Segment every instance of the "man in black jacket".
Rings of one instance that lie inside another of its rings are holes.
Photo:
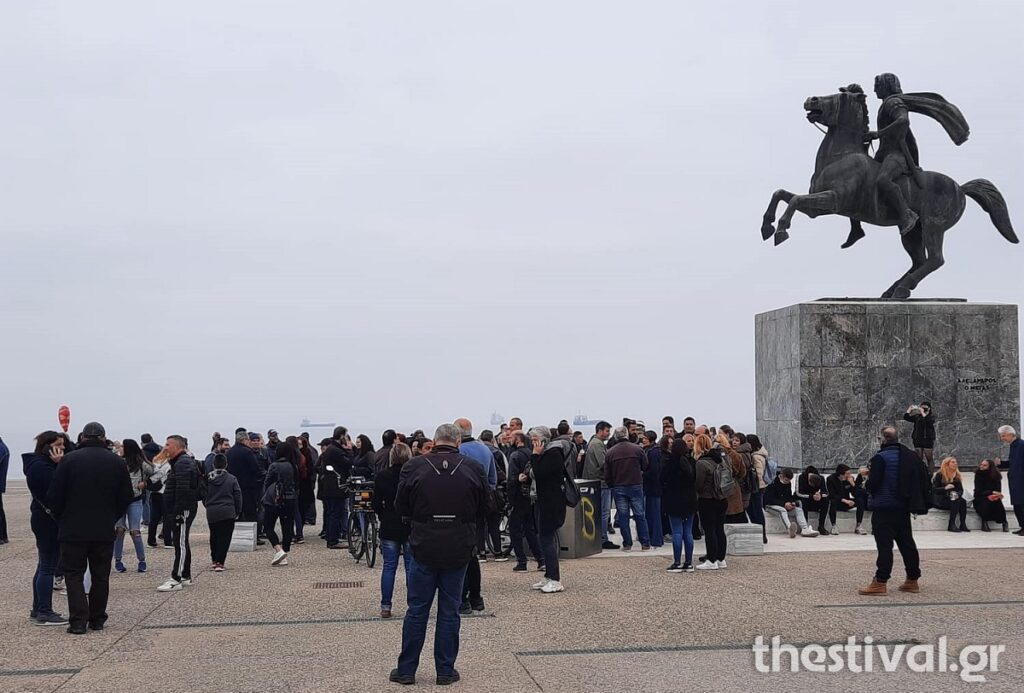
[[[374,472],[377,473],[386,470],[390,465],[390,457],[391,451],[397,438],[397,432],[391,429],[388,429],[382,433],[382,446],[374,455]]]
[[[235,476],[239,483],[242,492],[243,502],[243,510],[241,520],[245,522],[256,522],[258,513],[258,499],[262,490],[261,471],[257,457],[250,446],[247,431],[243,428],[236,431],[236,443],[226,453],[228,461],[227,471]]]
[[[467,565],[474,559],[478,523],[484,521],[488,509],[489,487],[481,466],[458,452],[463,432],[454,424],[442,424],[436,430],[433,451],[408,461],[402,469],[395,505],[398,514],[411,520],[410,540],[414,561],[409,573],[407,586],[408,606],[403,625],[402,647],[397,666],[390,674],[390,681],[408,685],[414,684],[430,611],[436,593],[438,598],[434,650],[437,685],[447,685],[459,680],[455,665],[459,644],[460,617],[459,610]]]
[[[351,443],[347,438],[345,427],[337,427],[334,437],[321,441],[321,453],[317,463],[318,487],[324,506],[324,521],[325,537],[328,549],[341,549],[347,547],[339,540],[347,531],[347,505],[348,483],[353,463]]]
[[[164,592],[181,590],[183,586],[191,585],[191,561],[190,530],[198,509],[198,502],[202,494],[201,485],[205,480],[194,458],[187,453],[187,445],[183,436],[173,435],[168,437],[165,445],[171,469],[165,483],[163,504],[165,525],[172,527],[172,542],[175,552],[170,579],[158,587],[158,591]]]
[[[919,554],[912,532],[911,515],[927,511],[931,486],[926,466],[915,452],[900,444],[895,426],[888,426],[882,429],[880,438],[881,450],[870,459],[868,480],[864,483],[869,496],[869,507],[872,511],[872,533],[875,538],[877,555],[875,576],[869,586],[858,590],[860,595],[885,595],[893,564],[893,543],[898,547],[906,569],[906,580],[898,589],[903,592],[919,593],[918,581],[921,575]]]
[[[543,560],[537,532],[534,506],[530,494],[530,480],[520,481],[520,475],[529,475],[532,452],[526,433],[517,430],[511,434],[512,446],[508,462],[507,495],[510,508],[508,522],[508,527],[512,545],[517,561],[512,571],[519,572],[527,571],[527,558],[523,544],[524,537],[531,553],[538,562],[538,567],[543,567]]]
[[[107,449],[105,430],[101,424],[92,421],[85,426],[79,448],[66,455],[57,467],[45,503],[59,521],[60,558],[68,593],[69,617],[68,633],[85,634],[87,625],[94,630],[102,630],[108,617],[106,610],[109,593],[109,579],[115,534],[114,526],[118,518],[122,517],[135,494],[124,460]],[[90,593],[86,595],[84,587],[84,575],[88,565],[92,581]]]

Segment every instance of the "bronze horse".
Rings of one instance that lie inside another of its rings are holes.
[[[808,121],[826,126],[827,132],[818,150],[809,194],[799,195],[780,189],[775,192],[763,217],[762,234],[764,240],[774,237],[776,246],[789,238],[788,229],[795,212],[800,211],[812,218],[826,214],[837,214],[851,219],[851,240],[842,247],[849,247],[861,234],[861,222],[882,226],[899,226],[898,214],[879,195],[876,185],[880,164],[868,154],[865,138],[869,122],[865,94],[853,85],[833,95],[807,98],[804,105]],[[920,188],[914,176],[903,176],[898,182],[909,205],[920,216],[917,225],[901,239],[912,261],[912,267],[883,294],[882,298],[907,299],[921,281],[944,264],[943,249],[944,233],[959,221],[965,208],[965,196],[971,197],[986,211],[1002,236],[1012,243],[1018,243],[1003,196],[992,183],[984,179],[974,179],[961,186],[944,174],[924,170],[918,178],[922,181]],[[788,204],[775,229],[776,211],[780,200]]]

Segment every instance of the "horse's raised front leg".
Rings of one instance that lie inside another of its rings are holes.
[[[773,225],[776,218],[778,204],[782,201],[789,203],[795,195],[792,193],[783,189],[778,189],[773,195],[766,211],[763,217],[763,221],[761,229],[763,240],[767,240],[775,234],[775,229]]]
[[[841,245],[841,249],[846,249],[850,247],[859,240],[865,237],[865,233],[859,220],[851,219],[851,227],[846,241]]]
[[[774,243],[776,247],[789,238],[788,229],[795,212],[800,211],[812,217],[819,216],[823,214],[834,214],[837,210],[837,197],[834,191],[829,190],[811,194],[793,196],[789,202],[786,210],[778,222]]]

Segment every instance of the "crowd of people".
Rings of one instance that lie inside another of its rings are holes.
[[[36,437],[34,451],[23,455],[38,555],[30,617],[38,625],[65,625],[76,635],[104,628],[111,568],[126,573],[125,536],[130,536],[138,572],[147,573],[146,551],[162,546],[175,551],[169,577],[156,588],[162,592],[179,591],[192,584],[191,528],[202,504],[209,528],[210,570],[224,572],[237,521],[255,525],[258,544],[273,546],[271,566],[287,566],[294,546],[304,542],[322,507],[320,537],[328,549],[347,548],[349,488],[357,479],[374,481],[373,509],[379,519],[382,557],[380,615],[391,618],[398,565],[403,562],[407,597],[402,653],[391,679],[405,684],[414,679],[430,606],[437,596],[438,680],[453,681],[459,615],[484,610],[480,563],[514,561],[512,572],[529,572],[531,557],[542,577],[530,586],[545,595],[563,591],[558,532],[579,497],[573,478],[601,480],[600,530],[603,549],[631,551],[637,539],[641,551],[672,541],[671,573],[727,569],[727,523],[761,524],[762,541],[768,543],[765,512],[778,515],[792,538],[837,534],[837,513],[854,513],[859,535],[868,509],[880,557],[875,580],[861,594],[884,593],[895,542],[904,554],[909,580],[900,588],[915,592],[919,569],[908,517],[921,506],[949,509],[949,531],[966,532],[967,501],[956,459],[948,456],[929,479],[926,458],[900,444],[895,427],[882,429],[880,452],[856,472],[842,463],[828,476],[809,465],[798,474],[777,464],[757,435],[699,424],[688,416],[678,430],[673,417],[665,416],[659,433],[630,418],[617,427],[599,421],[589,441],[566,422],[526,429],[519,417],[475,437],[472,423],[464,417],[438,427],[432,436],[384,431],[379,450],[365,434],[352,437],[342,425],[314,446],[307,434],[283,438],[273,429],[264,436],[239,427],[232,441],[215,432],[209,454],[199,461],[182,435],[170,435],[161,446],[150,436],[110,441],[102,424],[88,423],[74,443],[65,432],[45,431]],[[1008,531],[1000,467],[1009,467],[1011,501],[1019,523],[1024,527],[1024,445],[1010,426],[998,430],[1011,452],[1007,460],[983,459],[975,476],[973,504],[987,532],[991,521]],[[69,602],[67,619],[53,608],[54,588],[63,586]],[[706,554],[694,560],[694,540],[704,536]],[[916,497],[918,470],[923,470],[925,501]],[[508,543],[502,543],[502,519],[507,521]],[[809,524],[817,512],[817,530]]]

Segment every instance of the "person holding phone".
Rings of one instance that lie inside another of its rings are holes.
[[[904,420],[914,424],[912,439],[915,450],[920,458],[926,462],[930,474],[934,472],[934,463],[933,452],[936,438],[935,425],[935,416],[929,401],[925,401],[918,405],[911,405],[904,415]]]
[[[64,440],[57,431],[45,431],[36,436],[35,451],[23,454],[23,469],[31,496],[31,528],[36,540],[37,566],[32,579],[33,587],[33,600],[29,618],[37,625],[67,625],[69,620],[52,609],[52,601],[54,578],[59,558],[58,526],[56,518],[45,502],[56,469],[64,457]]]

